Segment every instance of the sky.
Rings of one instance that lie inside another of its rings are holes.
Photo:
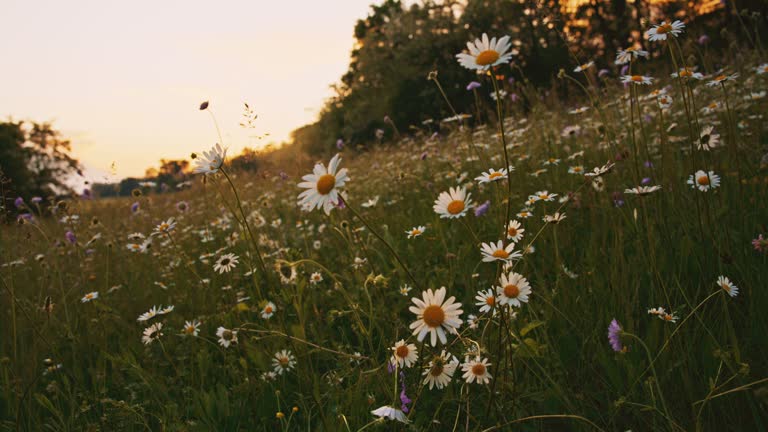
[[[234,155],[247,146],[253,147],[286,140],[293,129],[314,121],[325,99],[333,94],[329,88],[347,69],[353,42],[354,23],[368,15],[370,0],[238,0],[208,1],[134,0],[129,2],[69,0],[3,0],[0,4],[0,120],[50,121],[73,143],[74,155],[82,161],[90,181],[115,181],[128,176],[140,176],[161,159],[188,159],[191,153],[209,149],[219,140],[209,114],[198,109],[201,102],[209,100],[222,132],[224,144]],[[245,130],[239,126],[245,101],[259,114],[253,130]]]

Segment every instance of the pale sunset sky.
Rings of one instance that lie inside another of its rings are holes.
[[[371,0],[271,0],[177,1],[155,0],[115,1],[3,0],[0,11],[0,118],[19,120],[50,121],[73,143],[75,156],[85,164],[88,179],[95,181],[114,181],[124,177],[142,175],[147,167],[157,166],[159,159],[188,159],[191,152],[206,150],[219,141],[209,115],[198,110],[199,103],[209,99],[232,155],[244,148],[287,140],[290,131],[314,120],[325,98],[333,94],[329,88],[346,71],[353,42],[353,28],[357,19],[367,16]],[[259,114],[255,131],[248,132],[239,128],[244,101]],[[261,141],[253,135],[271,134]],[[114,174],[109,168],[115,162]]]

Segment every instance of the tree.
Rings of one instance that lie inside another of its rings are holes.
[[[54,196],[74,192],[67,182],[74,174],[82,175],[82,169],[79,161],[71,156],[71,143],[63,138],[60,132],[56,130],[48,123],[32,123],[27,127],[24,122],[10,122],[0,123],[0,168],[9,181],[9,186],[13,193],[24,198]]]

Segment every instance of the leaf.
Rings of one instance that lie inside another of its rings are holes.
[[[543,321],[532,321],[520,330],[520,335],[521,337],[525,337],[529,332],[545,324],[547,322]]]

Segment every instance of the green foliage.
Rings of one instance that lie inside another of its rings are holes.
[[[34,196],[50,197],[73,192],[67,182],[75,174],[82,175],[80,163],[70,155],[71,149],[70,142],[62,138],[61,133],[47,123],[33,123],[27,128],[23,122],[0,122],[0,171],[5,179],[5,193],[9,196],[13,194],[28,199]]]

